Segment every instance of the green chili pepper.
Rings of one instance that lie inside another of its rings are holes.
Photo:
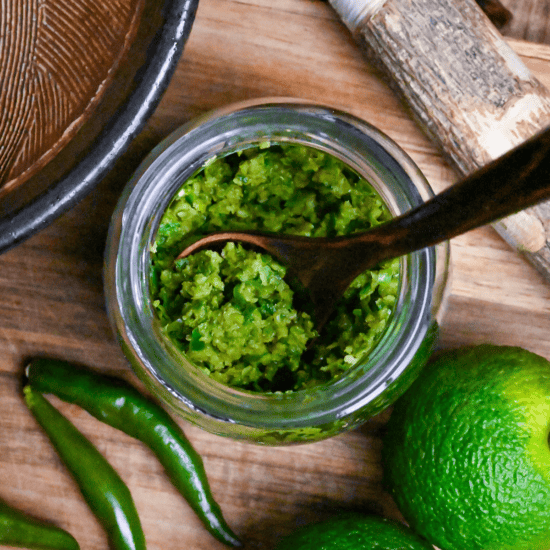
[[[79,550],[79,545],[72,535],[57,526],[41,521],[9,506],[6,502],[0,500],[0,544],[5,545],[40,550]]]
[[[128,488],[116,472],[87,438],[67,419],[39,393],[27,386],[24,389],[25,402],[30,410],[51,441],[58,454],[77,483],[86,502],[107,532],[113,550],[145,550],[146,546],[138,514]]]
[[[241,546],[241,542],[228,526],[217,503],[212,496],[202,460],[177,424],[165,410],[122,379],[97,373],[85,367],[53,359],[39,358],[28,364],[26,372],[30,385],[42,393],[51,393],[63,400],[81,407],[101,421],[141,441],[150,448],[163,466],[173,484],[184,497],[212,535],[220,541],[231,546]]]

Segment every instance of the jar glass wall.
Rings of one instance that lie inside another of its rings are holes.
[[[275,394],[242,391],[220,384],[192,364],[162,333],[150,300],[151,250],[162,215],[181,185],[209,160],[263,142],[292,142],[322,150],[342,160],[373,185],[395,217],[433,196],[428,183],[411,159],[389,138],[367,123],[351,115],[322,106],[291,100],[264,100],[237,104],[200,117],[175,132],[153,150],[134,175],[122,195],[112,220],[106,254],[105,281],[109,315],[120,343],[135,372],[154,394],[179,415],[213,433],[265,444],[283,444],[317,440],[351,429],[394,402],[410,385],[433,349],[442,315],[449,270],[449,245],[445,243],[401,258],[400,287],[397,303],[383,336],[371,353],[334,381],[311,389]]]

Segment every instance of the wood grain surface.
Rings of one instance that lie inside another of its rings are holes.
[[[550,4],[549,0],[502,0],[502,6],[512,14],[512,18],[508,22],[500,31],[508,37],[514,38],[536,43],[550,44],[550,21],[549,12]]]
[[[457,177],[362,55],[327,3],[317,0],[201,0],[194,29],[171,85],[152,120],[113,172],[86,200],[41,233],[0,257],[0,497],[21,509],[62,526],[75,536],[84,550],[104,550],[107,546],[105,534],[83,501],[77,489],[22,402],[21,377],[26,357],[47,355],[85,363],[100,370],[116,373],[136,381],[111,333],[104,306],[102,278],[103,251],[109,219],[122,187],[146,152],[178,125],[201,113],[236,100],[266,96],[292,96],[320,101],[363,117],[387,133],[412,156],[437,191],[447,186]],[[230,524],[245,541],[247,549],[271,550],[279,538],[299,525],[330,516],[338,509],[373,511],[399,519],[398,511],[384,490],[382,481],[381,438],[389,410],[353,432],[316,444],[273,449],[221,439],[181,422],[186,434],[203,457],[212,488]],[[519,345],[550,359],[550,287],[530,264],[520,257],[490,228],[483,228],[452,240],[453,281],[439,345],[445,348],[480,342]],[[88,416],[77,408],[52,400],[99,448],[127,483],[135,499],[149,549],[217,550],[224,547],[210,537],[166,479],[154,458],[141,444]],[[509,43],[542,82],[550,87],[550,46],[513,40]]]

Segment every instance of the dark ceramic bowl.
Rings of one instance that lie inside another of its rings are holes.
[[[40,13],[34,14],[25,0],[9,0],[13,16],[3,20],[9,44],[2,50],[0,104],[9,106],[0,113],[0,253],[6,251],[42,229],[77,203],[102,180],[144,125],[156,107],[172,76],[191,30],[199,0],[67,0],[63,3],[47,0]]]

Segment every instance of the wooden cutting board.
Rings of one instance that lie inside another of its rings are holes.
[[[362,55],[327,3],[317,0],[201,0],[194,28],[175,77],[153,119],[115,170],[84,202],[42,232],[0,258],[0,497],[20,508],[64,527],[76,537],[83,550],[105,550],[107,539],[47,441],[23,405],[20,389],[24,359],[41,353],[83,363],[135,380],[111,333],[104,307],[102,279],[102,255],[110,216],[125,181],[147,151],[172,130],[195,115],[236,100],[266,96],[291,96],[315,100],[358,114],[387,133],[413,157],[437,192],[457,178]],[[398,518],[399,514],[382,487],[381,437],[389,411],[367,422],[360,430],[322,442],[304,446],[270,449],[219,438],[180,422],[204,460],[214,493],[231,525],[245,539],[247,549],[271,550],[280,537],[302,524],[329,516],[337,509],[360,509]],[[480,342],[519,345],[550,359],[550,288],[535,269],[519,256],[490,228],[483,228],[452,240],[453,281],[441,337],[442,348]],[[223,546],[212,539],[168,482],[151,454],[140,444],[95,420],[75,407],[54,401],[106,456],[130,487],[140,514],[149,549],[219,550]],[[539,79],[550,88],[550,47],[514,40],[510,44]]]

